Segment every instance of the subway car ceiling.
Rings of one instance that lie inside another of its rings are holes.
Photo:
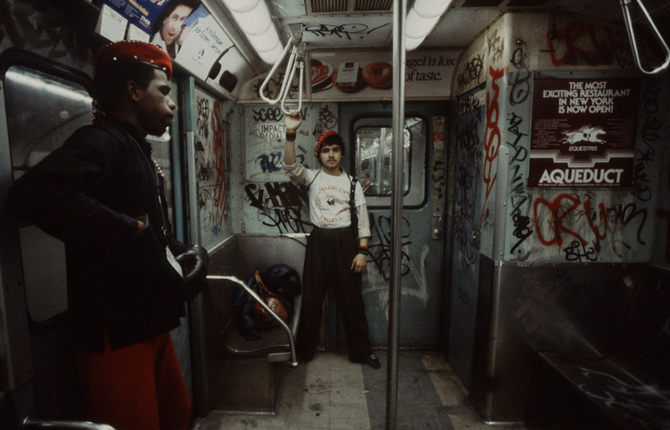
[[[306,100],[312,100],[311,90],[324,91],[312,80],[331,77],[338,65],[333,61],[323,61],[324,57],[338,57],[337,53],[347,52],[353,60],[374,58],[392,64],[391,56],[393,29],[393,0],[347,0],[335,1],[313,0],[300,1],[284,0],[270,0],[267,4],[282,46],[291,45],[291,36],[299,28],[301,39],[304,43],[307,80]],[[548,29],[556,31],[556,17],[562,15],[585,15],[625,28],[624,11],[618,1],[586,0],[439,0],[419,2],[425,9],[418,15],[438,15],[417,20],[412,8],[415,2],[408,0],[407,33],[419,38],[414,40],[406,39],[408,50],[406,68],[406,80],[434,80],[434,75],[413,76],[411,70],[415,64],[432,64],[455,66],[460,54],[506,12],[534,12],[546,15]],[[226,4],[255,3],[218,0],[203,0],[205,4],[220,21],[256,74],[264,76],[275,62],[262,61],[250,42],[255,36],[245,36],[244,27],[250,18],[229,8]],[[666,41],[670,33],[670,7],[665,0],[644,0],[642,4]],[[657,57],[663,59],[666,54],[633,3],[630,7],[637,38],[649,43]],[[430,93],[407,91],[405,99],[452,98],[448,77],[443,71],[440,81],[444,90]],[[257,91],[259,86],[252,77],[253,84],[236,93],[237,101],[258,101]],[[347,91],[346,97],[338,97],[339,93],[332,91],[319,95],[318,100],[328,99],[354,101],[367,99],[364,94],[358,95],[353,91]],[[564,39],[556,44],[569,44],[584,34],[555,35]],[[276,72],[283,72],[287,56]],[[381,99],[391,98],[391,92],[387,92]],[[491,44],[495,42],[495,35],[489,35]],[[215,79],[209,79],[210,84],[217,85]],[[358,57],[351,51],[359,51]]]
[[[324,91],[324,85],[330,85],[343,60],[357,62],[361,68],[373,58],[376,63],[392,63],[391,53],[393,40],[393,0],[346,0],[336,1],[252,0],[241,2],[229,0],[202,0],[202,5],[185,23],[198,32],[199,37],[187,37],[175,59],[176,65],[218,94],[237,102],[263,102],[257,95],[261,84],[281,55],[284,47],[288,50],[269,80],[267,95],[272,101],[280,86],[273,84],[285,74],[292,44],[298,48],[298,59],[305,59],[305,86],[304,101],[340,101],[391,100],[392,91],[370,95],[355,87]],[[428,13],[436,16],[417,19],[411,10],[415,1],[408,0],[407,32],[417,39],[407,39],[406,81],[439,81],[441,91],[408,91],[405,99],[452,99],[452,88],[457,82],[454,72],[461,55],[481,35],[506,13],[533,13],[540,18],[533,25],[547,30],[548,45],[575,45],[582,50],[579,39],[591,29],[557,28],[562,16],[582,16],[625,29],[623,8],[617,0],[439,0],[423,2]],[[651,46],[651,57],[663,59],[666,54],[636,5],[639,1],[651,16],[656,27],[666,41],[670,32],[670,5],[664,0],[632,0],[630,7],[638,44]],[[123,28],[110,28],[112,20],[123,21],[124,17],[109,6],[115,2],[78,0],[59,0],[61,4],[100,11],[96,31],[108,40],[137,37],[141,39],[151,37],[140,30],[130,37],[130,30],[142,26],[141,20],[134,23],[132,16],[123,23]],[[486,35],[493,56],[494,44],[502,37],[494,32]],[[449,66],[422,72],[411,70],[417,65]],[[298,71],[287,99],[297,98]],[[387,78],[379,85],[387,85],[390,69],[376,70]],[[267,9],[268,18],[258,14],[260,9]],[[276,32],[276,41],[264,37]],[[630,52],[630,45],[626,40],[622,47]],[[321,92],[316,98],[312,93]]]

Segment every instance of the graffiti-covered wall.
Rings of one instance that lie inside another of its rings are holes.
[[[652,255],[663,140],[667,134],[661,118],[668,88],[661,80],[643,77],[633,70],[624,70],[632,65],[625,31],[607,24],[572,16],[557,17],[555,34],[550,31],[550,15],[511,15],[504,16],[466,52],[459,66],[454,84],[456,93],[461,94],[486,81],[485,111],[478,129],[483,135],[481,149],[482,171],[478,180],[481,208],[474,230],[481,233],[480,253],[498,260],[528,262],[649,262]],[[510,150],[504,256],[492,256],[495,192],[495,184],[500,176],[497,163],[501,145]],[[467,115],[457,120],[462,131],[471,120]]]
[[[279,106],[264,104],[262,105],[247,105],[239,109],[234,120],[235,139],[245,144],[235,146],[241,148],[240,152],[233,155],[233,164],[236,168],[235,179],[241,185],[232,188],[238,193],[233,198],[237,213],[242,215],[236,223],[236,231],[252,234],[272,234],[305,233],[311,231],[307,202],[306,190],[290,182],[282,170],[285,135],[284,115]],[[315,168],[319,165],[314,156],[314,145],[318,136],[327,129],[338,129],[338,115],[336,105],[328,103],[302,105],[303,123],[298,131],[296,142],[296,159],[309,168]]]
[[[625,30],[604,22],[572,15],[505,14],[471,45],[461,58],[453,83],[459,112],[456,121],[454,141],[457,147],[454,212],[455,216],[452,285],[452,326],[466,327],[466,333],[452,331],[450,338],[450,358],[466,383],[469,379],[479,277],[478,266],[482,256],[498,261],[522,264],[655,262],[668,265],[667,225],[669,185],[667,163],[668,126],[664,124],[663,112],[667,112],[668,81],[646,77],[635,70]],[[504,247],[497,255],[493,254],[494,237],[502,236]],[[497,195],[497,184],[506,177],[506,195]],[[510,152],[507,162],[500,165],[501,154]]]
[[[483,84],[474,88],[457,98],[457,124],[454,135],[455,154],[454,201],[453,207],[454,213],[451,296],[452,308],[450,315],[451,326],[469,327],[467,330],[455,330],[449,337],[450,361],[454,367],[464,369],[463,374],[464,383],[469,387],[470,363],[476,312],[476,287],[479,275],[480,243],[478,235],[472,233],[478,230],[481,213],[480,189],[484,154],[483,147],[485,122],[486,90]]]
[[[450,327],[459,329],[452,329],[449,338],[448,358],[467,387],[471,384],[472,353],[477,312],[477,290],[481,255],[491,256],[493,243],[498,151],[503,142],[504,121],[507,110],[503,101],[506,97],[505,58],[509,57],[509,45],[504,41],[509,40],[509,15],[504,15],[462,55],[453,84],[453,93],[458,95],[454,142],[456,149],[454,191],[454,234],[452,264]]]
[[[196,117],[194,138],[195,152],[195,158],[194,162],[197,196],[198,225],[200,244],[207,248],[214,246],[232,234],[232,223],[230,215],[229,191],[230,185],[227,173],[229,169],[227,159],[227,136],[228,124],[223,123],[226,110],[224,106],[231,102],[221,102],[200,90],[196,89],[194,102]]]

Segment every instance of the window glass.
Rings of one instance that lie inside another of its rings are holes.
[[[175,227],[174,214],[174,185],[171,164],[171,138],[172,134],[171,127],[168,127],[162,136],[157,136],[147,135],[146,140],[152,145],[152,156],[161,170],[165,178],[164,183],[165,187],[164,191],[168,210],[168,218],[174,230]]]
[[[13,175],[18,178],[52,151],[60,146],[79,127],[91,123],[92,113],[92,100],[84,86],[23,66],[12,66],[5,74],[5,102]],[[34,225],[27,225],[20,228],[20,237],[27,305],[30,318],[37,323],[46,322],[67,310],[67,297],[64,247],[62,242],[48,235]]]
[[[5,74],[5,100],[14,178],[16,179],[58,147],[77,129],[83,125],[91,123],[92,113],[92,99],[83,86],[24,66],[12,66]]]
[[[391,159],[393,144],[392,128],[386,127],[362,127],[356,131],[357,152],[357,169],[360,181],[366,196],[386,196],[392,194],[392,178]],[[409,130],[405,129],[404,146],[404,179],[403,192],[406,196],[409,189],[409,173],[411,169],[410,160],[411,151]]]
[[[356,121],[354,126],[355,130],[356,154],[355,153],[356,174],[363,188],[368,204],[372,206],[385,206],[390,205],[390,197],[392,193],[392,179],[393,175],[392,166],[393,136],[391,118],[364,118]],[[424,119],[414,117],[406,119],[405,124],[403,144],[404,155],[403,168],[403,195],[408,199],[405,203],[414,205],[422,203],[425,193],[425,188],[423,184],[424,173],[425,141],[426,128]]]

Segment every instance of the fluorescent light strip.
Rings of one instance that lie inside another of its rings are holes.
[[[416,0],[407,15],[406,22],[406,30],[405,49],[408,51],[415,49],[422,43],[427,36],[432,31],[442,15],[451,4],[452,0]]]
[[[244,32],[247,39],[257,52],[263,61],[269,64],[274,64],[279,58],[283,51],[283,47],[280,41],[275,27],[272,23],[268,7],[264,0],[222,0],[242,31]]]

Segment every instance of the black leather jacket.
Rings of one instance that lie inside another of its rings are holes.
[[[170,225],[161,213],[168,213],[159,205],[159,194],[163,194],[163,184],[150,161],[151,146],[132,124],[111,119],[102,124],[83,127],[74,133],[65,143],[15,182],[6,201],[8,211],[17,218],[32,222],[50,234],[64,241],[66,251],[69,313],[73,322],[78,346],[93,351],[103,352],[105,331],[113,350],[136,343],[173,329],[180,324],[179,318],[185,314],[183,301],[179,291],[181,278],[166,259],[166,244],[176,256],[185,251],[187,246],[177,241],[171,233],[163,234],[163,226],[169,233]],[[148,216],[148,227],[138,235],[136,216]]]

